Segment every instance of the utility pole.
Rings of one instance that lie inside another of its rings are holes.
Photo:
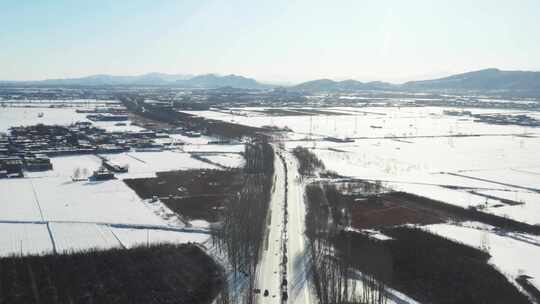
[[[309,139],[311,142],[312,138],[312,121],[313,115],[310,115],[310,120],[309,135]]]

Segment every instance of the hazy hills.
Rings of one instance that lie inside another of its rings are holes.
[[[161,86],[166,86],[188,88],[207,88],[230,87],[250,89],[256,89],[267,88],[271,86],[259,83],[254,79],[236,75],[228,75],[222,76],[214,74],[196,75],[154,73],[149,73],[144,75],[134,76],[93,75],[79,78],[51,79],[40,81],[2,81],[1,84],[8,85],[23,85],[66,86]]]
[[[306,91],[346,91],[369,90],[381,90],[394,89],[398,86],[389,83],[376,81],[374,82],[362,82],[354,80],[335,81],[328,79],[320,79],[302,83],[292,87],[292,89]]]
[[[504,71],[497,69],[486,69],[482,70],[454,75],[448,77],[430,80],[406,82],[403,86],[410,89],[433,90],[469,90],[486,91],[509,90],[540,90],[540,72],[520,71]]]
[[[540,72],[524,71],[505,71],[497,69],[484,69],[431,80],[412,81],[402,84],[394,84],[380,81],[364,82],[353,80],[336,81],[328,79],[321,79],[304,82],[293,86],[286,86],[287,90],[307,92],[326,92],[372,90],[401,91],[465,92],[504,92],[534,94],[540,96]],[[214,74],[196,75],[149,73],[143,75],[131,76],[95,75],[81,78],[53,79],[38,81],[0,81],[0,85],[75,86],[166,86],[184,88],[209,88],[230,87],[246,89],[268,89],[276,86],[261,83],[254,79],[232,74],[228,75],[218,75]]]
[[[156,85],[172,83],[178,80],[185,80],[193,76],[188,75],[156,73],[149,73],[144,75],[134,76],[123,76],[101,75],[95,75],[78,78],[54,79],[50,79],[42,81],[36,81],[30,83],[49,85],[72,85],[89,86],[112,85]]]
[[[271,86],[259,83],[254,79],[236,75],[233,74],[224,76],[220,76],[213,74],[202,75],[196,76],[192,78],[181,80],[176,80],[175,85],[188,88],[207,88],[226,87],[230,87],[248,89],[259,89],[271,87]]]
[[[327,79],[322,79],[305,82],[292,87],[292,89],[311,92],[318,91],[345,91],[368,90],[390,90],[413,91],[447,91],[464,92],[468,91],[483,92],[503,91],[520,92],[536,92],[540,93],[540,72],[522,71],[504,71],[497,69],[485,69],[482,70],[459,74],[432,80],[413,81],[402,84],[394,84],[382,82],[362,82],[353,80],[335,81]]]

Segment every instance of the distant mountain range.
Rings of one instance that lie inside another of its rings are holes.
[[[540,72],[522,71],[504,71],[492,68],[450,76],[448,77],[430,80],[406,82],[403,86],[409,89],[432,90],[462,90],[485,91],[513,90],[522,91],[540,91]]]
[[[49,85],[79,85],[83,86],[108,85],[157,85],[174,83],[176,81],[188,79],[194,76],[189,75],[174,74],[154,73],[147,73],[147,74],[136,76],[123,76],[101,75],[95,75],[78,78],[56,79],[50,79],[42,81],[32,82],[33,83]]]
[[[335,81],[327,79],[314,80],[302,83],[292,87],[292,89],[311,92],[320,91],[346,91],[369,90],[390,90],[413,91],[449,91],[462,92],[469,91],[484,92],[505,91],[535,93],[540,93],[540,72],[522,71],[504,71],[493,68],[470,72],[432,80],[413,81],[402,84],[394,84],[383,82],[362,82],[354,80]]]
[[[210,88],[229,87],[249,89],[259,89],[272,87],[270,85],[262,84],[251,78],[235,75],[228,75],[222,76],[214,74],[196,75],[171,74],[155,73],[149,73],[144,75],[134,76],[94,75],[80,78],[54,79],[49,79],[41,81],[0,81],[0,84],[9,85],[33,85],[56,86],[124,86],[128,85],[139,86],[149,85],[150,86],[170,86],[186,88]]]
[[[380,81],[364,82],[353,80],[336,81],[328,79],[318,79],[286,87],[287,90],[310,92],[322,92],[373,90],[406,91],[460,92],[494,92],[498,91],[533,94],[540,96],[540,72],[524,71],[504,71],[492,68],[431,80],[413,81],[402,84],[394,84]],[[144,85],[167,86],[186,88],[211,88],[230,87],[246,89],[268,89],[276,86],[261,83],[252,78],[235,75],[218,75],[214,74],[196,75],[150,73],[138,76],[124,76],[96,75],[80,78],[58,79],[52,79],[40,81],[0,81],[0,85],[35,85],[58,86],[76,86],[129,85],[140,86]]]
[[[178,80],[174,83],[178,86],[189,88],[207,88],[226,87],[230,87],[246,89],[260,89],[272,87],[270,85],[262,84],[258,82],[254,79],[236,75],[233,74],[224,76],[220,76],[213,74],[206,74],[183,80]]]
[[[394,89],[399,86],[389,83],[376,81],[374,82],[362,82],[355,80],[350,80],[336,81],[328,79],[320,79],[302,83],[295,86],[291,87],[291,89],[304,91],[347,91],[370,90],[381,90]]]

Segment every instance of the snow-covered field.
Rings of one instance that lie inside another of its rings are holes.
[[[192,144],[190,145],[185,145],[182,150],[186,152],[197,152],[228,153],[240,153],[244,152],[244,145],[242,144],[220,145],[222,144],[207,144],[203,145],[197,144]]]
[[[243,167],[245,164],[245,160],[243,156],[239,154],[234,154],[230,153],[226,154],[225,153],[221,154],[205,154],[199,155],[199,156],[204,158],[213,163],[218,164],[223,167],[230,168],[236,168]]]
[[[68,125],[80,121],[91,122],[94,126],[99,127],[111,132],[116,131],[137,131],[144,130],[140,126],[131,125],[131,121],[126,121],[127,126],[114,126],[118,122],[110,121],[91,121],[86,118],[87,113],[76,113],[76,108],[30,108],[6,107],[0,109],[0,132],[7,132],[10,127],[32,125],[40,123],[51,125]],[[43,113],[43,117],[38,117],[38,113]]]
[[[211,237],[207,232],[187,231],[178,231],[155,228],[140,228],[118,227],[104,224],[88,223],[77,223],[49,222],[50,235],[46,223],[0,223],[0,256],[36,254],[45,254],[54,252],[65,253],[93,249],[124,248],[129,248],[151,244],[168,243],[180,244],[194,242],[205,246]]]
[[[101,161],[96,156],[85,155],[53,158],[54,171],[34,173],[25,178],[0,180],[0,255],[52,252],[55,243],[57,252],[67,252],[75,250],[95,248],[130,247],[140,244],[162,242],[206,242],[209,234],[166,230],[161,228],[184,226],[181,221],[171,219],[173,213],[161,204],[144,202],[120,179],[96,182],[83,181],[73,182],[71,177],[76,168],[86,169],[91,172],[99,167]],[[212,166],[202,162],[196,161],[183,152],[177,164],[182,163],[182,167],[176,167],[172,163],[169,169],[187,168],[190,164],[196,168]],[[166,163],[171,161],[167,156],[169,152],[147,152],[136,154],[148,163],[159,161],[159,154],[164,154],[162,161]],[[208,223],[196,223],[192,226],[207,228]],[[146,172],[151,176],[157,171],[153,169]],[[157,169],[167,169],[163,165]],[[47,227],[48,223],[50,230],[50,236]]]
[[[131,152],[106,155],[106,157],[115,163],[122,165],[128,165],[130,170],[126,173],[118,174],[119,178],[132,178],[155,177],[155,172],[176,170],[197,169],[216,169],[219,167],[192,158],[189,153],[185,153],[180,151],[164,151],[160,152]]]
[[[462,110],[454,108],[428,107],[363,107],[359,108],[343,107],[323,109],[345,114],[343,115],[324,115],[272,116],[258,112],[261,108],[247,108],[239,109],[243,115],[237,115],[216,111],[184,111],[190,114],[257,127],[268,126],[288,127],[296,133],[307,135],[311,133],[315,136],[360,137],[376,138],[391,136],[431,136],[456,134],[518,134],[524,132],[524,128],[519,126],[489,125],[484,123],[474,122],[471,118],[463,116],[449,116],[444,114],[443,110]],[[473,114],[480,113],[502,113],[509,114],[517,112],[512,110],[494,110],[469,109]],[[294,110],[301,110],[299,107]]]
[[[100,166],[101,162],[99,158],[93,155],[86,155],[51,158],[54,170],[42,172],[30,173],[27,178],[0,180],[0,192],[2,199],[0,206],[0,220],[31,220],[64,221],[116,223],[139,224],[163,224],[162,219],[155,216],[153,211],[143,204],[137,194],[121,180],[130,177],[155,176],[155,172],[178,169],[203,168],[215,168],[214,166],[191,158],[187,153],[166,152],[133,152],[135,159],[130,157],[131,153],[106,155],[110,158],[122,164],[130,164],[129,173],[116,175],[118,179],[105,181],[86,181],[74,182],[71,178],[76,170],[86,171],[90,174]],[[133,160],[125,163],[121,160]],[[9,197],[9,193],[16,194]]]
[[[1,103],[21,106],[36,107],[48,107],[53,105],[72,106],[93,107],[112,106],[116,106],[121,105],[121,102],[117,100],[97,99],[26,99],[22,100],[16,99],[0,99]]]
[[[39,254],[47,252],[52,252],[53,247],[47,228],[45,224],[30,224],[8,223],[0,223],[0,256],[28,254]]]
[[[52,172],[52,176],[32,177],[17,179],[0,180],[0,255],[52,252],[54,242],[57,252],[67,252],[75,250],[95,248],[130,247],[138,244],[168,242],[206,242],[209,237],[208,233],[187,232],[163,229],[169,227],[183,227],[183,222],[170,218],[175,215],[163,205],[150,204],[143,201],[121,180],[113,180],[98,182],[72,182],[68,172]],[[207,228],[208,223],[192,223],[196,227]],[[52,240],[47,229],[47,223],[49,227]],[[88,156],[80,156],[84,159]]]
[[[311,148],[323,161],[327,168],[345,176],[365,179],[382,180],[387,186],[465,207],[487,205],[485,211],[534,224],[540,223],[540,194],[533,190],[540,188],[540,138],[540,128],[507,125],[494,125],[473,121],[469,116],[450,116],[444,114],[444,110],[466,110],[476,114],[496,113],[515,114],[524,111],[494,109],[423,107],[337,107],[322,109],[345,114],[341,115],[323,115],[273,116],[260,112],[263,108],[249,108],[233,109],[235,115],[217,111],[193,111],[188,113],[258,127],[269,125],[292,128],[292,132],[287,132],[284,140],[287,148],[291,149],[299,145]],[[524,205],[503,205],[499,199],[478,195],[482,193],[501,198],[515,200]],[[354,142],[333,142],[321,140],[327,136],[342,138],[349,137],[354,138]],[[443,186],[457,186],[463,188],[448,188]],[[532,116],[537,116],[537,112],[528,112]],[[469,135],[466,137],[452,137],[456,135]],[[294,111],[303,111],[300,107]],[[462,189],[468,187],[475,189]]]
[[[134,152],[104,155],[118,164],[129,164],[129,173],[117,174],[118,179],[98,182],[83,181],[75,182],[71,178],[77,170],[82,175],[89,175],[101,165],[101,159],[94,155],[82,155],[51,158],[54,169],[50,171],[26,173],[25,179],[0,179],[0,256],[15,254],[36,254],[56,251],[63,252],[93,248],[130,247],[152,243],[171,242],[176,243],[193,242],[204,244],[209,240],[208,228],[209,224],[204,221],[193,221],[189,223],[191,231],[174,230],[184,227],[184,223],[164,205],[158,202],[150,203],[141,199],[121,180],[125,178],[144,177],[154,177],[156,172],[163,171],[202,168],[218,169],[217,166],[192,158],[189,153],[178,151],[164,151],[162,152]],[[215,161],[233,166],[243,164],[237,153],[211,155]],[[229,148],[221,146],[225,149],[237,151],[239,147]]]
[[[476,122],[469,118],[445,115],[440,107],[368,107],[354,108],[340,107],[328,109],[344,115],[327,115],[271,116],[255,111],[260,109],[235,109],[236,115],[215,111],[195,111],[191,114],[258,127],[269,125],[292,128],[283,139],[286,148],[291,149],[299,145],[311,148],[330,170],[349,177],[382,181],[385,186],[465,207],[482,206],[485,211],[533,224],[540,223],[540,170],[540,129],[514,126],[492,125]],[[129,172],[117,175],[118,179],[101,182],[73,182],[71,177],[76,170],[90,174],[100,166],[101,161],[97,156],[89,155],[52,158],[54,171],[28,173],[24,179],[0,179],[0,255],[59,252],[93,248],[129,247],[160,242],[194,242],[206,244],[210,236],[205,232],[209,224],[203,221],[191,221],[194,231],[182,231],[184,223],[162,204],[143,201],[121,180],[126,178],[153,177],[156,172],[197,168],[219,169],[214,163],[227,167],[243,166],[243,144],[221,145],[208,144],[213,138],[172,135],[173,139],[187,143],[178,150],[158,152],[133,152],[103,155],[117,164],[129,166]],[[439,224],[426,227],[431,231],[476,247],[487,238],[490,245],[493,264],[510,277],[514,277],[522,271],[536,278],[534,282],[538,287],[540,270],[534,258],[540,256],[540,239],[526,235],[498,234],[489,227],[467,223],[463,226]],[[309,303],[311,298],[305,264],[303,184],[298,183],[295,158],[285,152],[288,166],[288,249],[290,257],[287,265],[291,282],[296,284],[289,296],[294,303]],[[0,112],[0,132],[6,131],[8,126],[41,123],[66,124],[85,120],[85,114],[78,114],[72,109],[2,108]],[[263,258],[257,283],[277,290],[279,282],[279,244],[271,243]],[[273,204],[269,242],[276,242],[280,229],[281,204]],[[511,110],[465,109],[477,113],[516,113]],[[324,137],[354,138],[353,142],[325,142]],[[284,189],[275,189],[274,200],[284,199]],[[191,157],[190,153],[199,153],[210,162],[204,162]],[[524,203],[520,205],[505,204],[501,199]],[[454,135],[475,135],[466,137],[451,137]],[[44,112],[44,117],[38,118],[38,112]],[[266,301],[277,301],[278,297]]]
[[[297,146],[309,147],[322,160],[328,169],[349,177],[371,180],[381,180],[385,186],[461,206],[466,208],[470,206],[481,207],[484,211],[532,224],[540,224],[540,129],[536,128],[507,125],[492,125],[475,121],[469,117],[444,115],[443,110],[463,110],[452,108],[424,107],[372,107],[344,108],[328,108],[335,112],[341,112],[349,115],[323,115],[273,116],[259,112],[262,108],[245,108],[233,110],[237,115],[216,111],[194,111],[189,113],[210,118],[258,127],[270,125],[293,130],[283,133],[282,140],[289,151]],[[492,257],[489,261],[512,280],[521,272],[536,278],[531,281],[539,287],[540,269],[536,260],[540,255],[540,238],[529,235],[497,232],[490,227],[465,223],[464,227],[447,224],[430,225],[426,229],[477,248],[487,237]],[[474,113],[494,113],[515,114],[523,111],[464,108]],[[324,137],[352,138],[353,142],[335,142],[324,140]],[[301,239],[294,238],[296,244],[290,244],[292,250]],[[538,113],[529,111],[530,116],[538,117]],[[290,220],[290,225],[297,225],[298,220]],[[508,204],[503,200],[510,200],[518,204]]]
[[[184,142],[183,150],[155,152],[132,152],[102,155],[117,164],[129,166],[129,172],[116,174],[117,179],[97,182],[83,181],[73,182],[72,176],[87,177],[100,167],[101,159],[94,155],[63,156],[51,158],[54,170],[42,172],[25,172],[25,179],[0,179],[0,255],[40,253],[53,251],[62,252],[91,248],[130,247],[141,244],[161,242],[192,242],[205,243],[208,239],[208,223],[204,221],[193,221],[188,224],[193,231],[170,230],[166,227],[181,228],[187,224],[163,204],[144,201],[121,180],[128,178],[155,177],[156,172],[164,171],[194,169],[220,169],[216,165],[193,158],[190,153],[204,153],[211,162],[227,167],[243,167],[244,161],[240,153],[245,150],[242,144],[222,145],[207,144],[215,139],[205,136],[193,138],[175,134],[171,136],[173,140]],[[74,108],[47,108],[48,101],[33,102],[34,108],[6,107],[0,109],[0,132],[7,132],[10,126],[30,125],[39,123],[65,125],[80,121],[88,121],[85,113],[76,113]],[[114,126],[115,122],[93,122],[94,125],[110,131],[137,131],[143,129],[136,126]],[[86,107],[93,108],[96,103],[89,103]],[[84,105],[87,101],[72,101]],[[38,117],[38,113],[44,113],[43,117]]]
[[[210,236],[206,233],[169,231],[156,229],[141,229],[119,228],[111,228],[111,229],[121,243],[123,247],[128,248],[147,244],[147,242],[154,243],[186,243],[193,242],[205,245],[209,240]]]
[[[115,247],[119,247],[119,243],[115,236],[111,231],[108,226],[91,223],[80,223],[76,224],[68,223],[51,223],[50,226],[51,232],[54,237],[57,252],[66,252],[84,250],[94,248],[103,249]]]
[[[75,109],[61,108],[17,108],[8,107],[0,109],[0,132],[7,132],[8,129],[13,126],[21,126],[37,124],[37,123],[65,125],[80,121],[88,121],[85,114],[75,112]],[[38,113],[44,113],[43,117],[38,117]]]

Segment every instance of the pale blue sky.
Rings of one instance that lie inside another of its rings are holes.
[[[36,79],[74,77],[96,74],[130,75],[151,72],[191,74],[208,73],[239,74],[269,81],[300,81],[324,77],[343,79],[402,81],[490,67],[506,69],[540,70],[540,0],[452,0],[352,1],[285,0],[263,1],[238,0],[208,1],[202,0],[166,1],[114,0],[108,1],[0,0],[0,79]]]

